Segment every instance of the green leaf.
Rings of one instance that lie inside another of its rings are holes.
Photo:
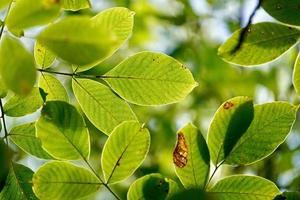
[[[3,81],[6,87],[14,92],[19,95],[25,95],[29,93],[33,87],[36,80],[36,70],[34,65],[34,61],[32,55],[26,51],[22,44],[16,39],[14,39],[6,35],[1,41],[0,50],[0,72]],[[12,59],[6,59],[10,57]]]
[[[33,122],[34,123],[29,123],[17,126],[13,128],[12,129],[9,134],[10,136],[9,138],[19,147],[24,151],[27,153],[42,159],[52,159],[52,157],[42,148],[42,144],[39,138],[36,137],[36,132],[35,123]]]
[[[149,150],[150,144],[150,135],[149,131],[141,126],[139,122],[135,121],[126,121],[118,126],[113,130],[104,146],[101,161],[104,177],[107,183],[115,183],[123,180],[127,178],[134,173],[134,172],[142,163],[146,157]]]
[[[88,129],[87,129],[83,118],[80,114],[75,107],[65,102],[59,101],[48,101],[42,110],[42,115],[39,119],[36,124],[37,132],[37,136],[42,142],[42,146],[46,151],[48,153],[55,158],[60,159],[75,160],[82,159],[86,159],[89,157],[90,149],[90,143]]]
[[[234,165],[238,164],[242,164],[244,165],[253,163],[264,158],[273,153],[280,144],[283,143],[291,129],[295,121],[298,107],[285,102],[274,102],[260,105],[256,105],[254,108],[254,118],[249,128],[238,141],[226,159],[225,163]]]
[[[9,171],[9,165],[11,157],[9,150],[7,147],[7,146],[1,138],[0,140],[0,164],[1,168],[0,173],[0,192],[1,192],[5,184]]]
[[[107,73],[104,78],[109,84],[115,92],[119,94],[123,98],[129,101],[129,102],[141,105],[158,105],[174,103],[184,99],[197,85],[190,71],[176,60],[164,54],[152,52],[141,52],[130,57],[122,62],[116,67]]]
[[[130,200],[165,200],[165,199],[179,190],[177,183],[170,179],[166,178],[159,174],[155,173],[153,174],[149,174],[145,176],[138,179],[131,185],[127,194],[127,199]]]
[[[197,128],[192,124],[188,124],[179,130],[177,134],[178,138],[176,147],[173,153],[173,160],[177,176],[178,176],[185,188],[203,188],[207,180],[209,174],[210,166],[210,158],[208,148],[206,142],[204,138]]]
[[[66,90],[59,80],[52,75],[48,74],[42,74],[39,79],[39,87],[43,89],[46,94],[46,99],[47,101],[54,100],[66,101],[67,103],[69,100],[69,98]]]
[[[300,96],[300,52],[296,60],[294,68],[293,77],[293,84],[296,91],[299,96]]]
[[[281,193],[274,183],[266,179],[259,177],[255,176],[238,175],[234,176],[226,177],[215,184],[209,191],[210,195],[211,194],[219,200],[248,200],[252,199],[263,200],[273,200],[277,195]]]
[[[48,48],[36,41],[35,43],[34,50],[34,57],[37,65],[41,67],[43,69],[49,68],[53,63],[55,61],[56,57]]]
[[[222,104],[218,109],[214,116],[209,128],[208,135],[208,144],[211,158],[214,164],[217,165],[225,159],[229,155],[232,150],[234,146],[246,131],[250,125],[253,119],[254,113],[253,102],[251,98],[241,96],[230,99]]]
[[[107,9],[95,16],[91,19],[94,24],[99,27],[103,27],[114,36],[115,41],[109,46],[107,46],[108,52],[106,57],[101,60],[103,60],[109,57],[117,51],[126,41],[132,33],[133,26],[134,22],[134,12],[133,12],[126,8],[120,7],[117,7],[113,8]],[[84,67],[79,66],[77,72],[79,71],[83,71],[91,68],[93,65],[92,66],[88,66]]]
[[[0,9],[1,9],[7,6],[11,1],[12,0],[1,0],[0,3]]]
[[[66,61],[72,64],[76,65],[85,66],[89,66],[94,65],[108,56],[110,52],[110,46],[116,42],[116,39],[113,34],[104,27],[95,25],[90,18],[86,17],[80,17],[74,16],[72,17],[68,17],[54,24],[49,25],[45,30],[40,33],[37,39],[43,45],[44,45],[55,54]]]
[[[55,161],[55,162],[46,163],[46,164],[39,168],[37,172],[33,176],[33,190],[36,195],[39,199],[48,200],[72,200],[82,198],[94,193],[99,189],[102,183],[98,180],[96,176],[86,169],[66,162]]]
[[[43,104],[43,100],[40,94],[39,88],[35,87],[34,87],[32,91],[28,95],[24,97],[22,96],[16,95],[12,97],[5,103],[4,107],[4,111],[7,116],[18,117],[33,113],[34,112],[38,110]]]
[[[6,185],[3,190],[0,194],[0,200],[6,200],[10,199],[19,200],[37,200],[37,199],[32,190],[32,186],[31,182],[33,174],[32,170],[22,165],[18,164],[12,163],[10,169],[6,184]]]
[[[268,0],[262,2],[262,6],[266,12],[276,19],[284,23],[300,26],[300,23],[298,19],[300,18],[299,8],[300,6],[300,2],[297,0],[288,0],[290,1],[282,0]]]
[[[91,6],[89,0],[62,0],[62,7],[66,10],[67,10],[75,11],[87,8],[90,8]]]
[[[92,80],[86,79],[73,79],[72,84],[73,89],[75,96],[79,103],[83,111],[86,115],[89,120],[100,130],[109,135],[114,128],[122,122],[130,120],[137,120],[135,115],[128,104],[124,101],[115,95],[109,88],[102,84],[98,82]]]
[[[268,22],[264,22],[262,23],[254,24],[249,27],[246,33],[245,38],[241,46],[238,50],[235,50],[238,44],[242,30],[241,29],[233,33],[233,35],[219,48],[218,53],[225,61],[235,64],[243,66],[260,65],[272,61],[277,58],[283,54],[291,48],[299,41],[300,35],[300,30],[290,27],[279,24]]]
[[[60,0],[19,0],[21,1],[16,1],[15,5],[10,11],[6,21],[6,25],[10,31],[15,32],[15,30],[21,30],[35,26],[40,25],[46,24],[53,21],[55,19],[59,16],[61,8],[59,1]]]

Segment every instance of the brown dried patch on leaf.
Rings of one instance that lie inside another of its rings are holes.
[[[188,159],[187,160],[188,152],[188,148],[186,144],[185,138],[183,134],[184,133],[178,133],[178,135],[177,144],[175,149],[173,153],[173,161],[176,166],[180,168],[182,168],[186,166]]]
[[[223,108],[227,110],[233,107],[235,105],[231,102],[225,102],[223,106]]]

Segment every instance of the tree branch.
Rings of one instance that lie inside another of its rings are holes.
[[[237,52],[241,47],[241,46],[245,40],[247,33],[247,32],[250,27],[252,23],[252,21],[257,11],[258,11],[262,4],[263,0],[259,0],[258,3],[253,11],[250,16],[248,21],[246,25],[242,30],[240,34],[238,42],[236,46],[232,51],[231,53],[233,54]]]

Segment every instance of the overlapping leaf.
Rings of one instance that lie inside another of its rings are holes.
[[[240,36],[242,31],[241,29],[233,33],[233,34],[219,49],[218,54],[227,62],[239,65],[246,66],[257,65],[266,63],[272,61],[280,56],[292,47],[299,41],[300,35],[300,30],[290,27],[279,24],[268,22],[264,22],[262,23],[254,24],[249,27],[246,33],[242,44],[239,49],[236,49],[240,40]]]
[[[39,168],[39,169],[33,176],[33,188],[34,192],[39,199],[48,200],[54,200],[52,199],[61,200],[70,200],[79,199],[87,196],[96,192],[100,188],[101,184],[96,176],[86,169],[66,162],[62,162],[54,161],[46,164]]]
[[[36,137],[36,132],[35,123],[33,122],[34,123],[29,123],[17,126],[12,129],[9,134],[10,136],[9,138],[19,147],[24,151],[39,158],[45,159],[49,159],[53,158],[42,148],[42,145],[40,139]]]
[[[106,57],[110,48],[110,44],[114,43],[115,41],[114,35],[109,32],[105,27],[95,26],[88,17],[68,17],[54,24],[48,26],[37,38],[40,43],[48,48],[58,56],[72,64],[83,66],[88,65],[92,65],[102,59]]]
[[[254,114],[253,103],[251,98],[245,97],[235,97],[223,103],[216,112],[209,128],[208,135],[208,144],[212,161],[216,165],[223,161],[230,153],[232,149],[239,139],[245,133],[253,119]]]
[[[6,35],[1,41],[0,50],[0,72],[3,82],[7,88],[12,90],[14,92],[19,95],[27,95],[31,90],[36,80],[36,70],[34,65],[34,61],[33,57],[30,53],[26,51],[22,44],[17,40]]]
[[[210,158],[208,148],[205,140],[202,135],[199,131],[193,124],[188,124],[177,132],[178,138],[176,147],[173,153],[173,157],[176,173],[183,185],[187,188],[203,188],[207,180],[209,174],[210,166]]]
[[[110,135],[104,147],[101,160],[102,167],[104,176],[107,183],[113,183],[118,182],[127,178],[141,165],[145,158],[148,152],[150,144],[150,136],[149,131],[141,126],[139,122],[135,121],[125,121],[114,129]]]
[[[66,90],[59,80],[53,76],[49,74],[42,74],[39,79],[39,87],[43,89],[46,94],[46,99],[47,101],[56,100],[64,101],[68,102],[69,100],[69,98]]]
[[[145,176],[138,179],[131,185],[127,194],[127,199],[130,200],[138,200],[136,199],[151,200],[155,199],[158,200],[164,200],[179,190],[177,183],[170,179],[164,177],[160,174],[154,173],[156,174],[149,174]]]
[[[48,23],[52,21],[59,16],[61,7],[59,1],[53,0],[22,0],[20,1],[16,1],[15,5],[10,11],[6,21],[6,24],[9,30],[13,32],[22,30],[26,28],[32,27],[38,25],[42,25]]]
[[[237,175],[235,176],[227,177],[221,180],[214,185],[208,192],[213,195],[216,199],[221,200],[248,200],[252,199],[261,200],[273,200],[277,195],[281,194],[280,190],[278,189],[274,183],[266,179],[260,177],[254,176]]]
[[[42,146],[46,151],[48,153],[55,158],[60,159],[76,160],[85,158],[86,159],[89,157],[90,149],[89,133],[85,125],[83,117],[80,114],[75,107],[65,102],[59,101],[48,101],[42,110],[42,115],[39,119],[36,124],[37,132],[37,136],[42,142]]]
[[[268,12],[271,16],[280,21],[284,23],[300,26],[300,23],[298,19],[300,18],[299,6],[300,8],[300,2],[297,0],[288,0],[290,1],[282,0],[265,0],[267,1],[262,1],[262,6],[266,12]]]
[[[4,111],[6,115],[14,117],[18,117],[26,115],[32,113],[36,111],[43,105],[43,100],[39,89],[40,88],[34,87],[32,91],[28,95],[24,97],[22,96],[16,95],[12,97],[5,103],[4,107]]]
[[[10,165],[10,169],[6,184],[4,188],[0,194],[0,200],[6,200],[10,199],[19,200],[37,200],[37,199],[32,190],[32,186],[31,179],[32,181],[33,172],[32,170],[22,165],[13,163]]]
[[[77,79],[72,81],[72,85],[74,93],[82,109],[90,121],[99,129],[108,135],[109,135],[114,128],[122,122],[128,120],[136,120],[135,115],[128,104],[115,95],[109,88],[102,84],[98,82],[92,80],[84,79]]]
[[[256,105],[254,108],[254,118],[251,124],[248,129],[238,141],[226,159],[225,163],[234,165],[239,164],[250,164],[266,157],[272,153],[284,141],[291,129],[296,118],[298,107],[285,102],[274,102],[260,105]]]
[[[62,0],[62,6],[65,10],[69,10],[76,11],[81,9],[90,8],[91,6],[89,0]]]
[[[46,47],[38,42],[36,42],[34,48],[34,57],[37,65],[44,69],[48,68],[52,65],[55,60],[56,56]]]
[[[122,62],[116,67],[107,73],[105,79],[116,93],[117,93],[122,97],[132,103],[143,105],[157,105],[175,103],[185,98],[193,89],[197,84],[194,80],[190,71],[183,65],[174,59],[164,54],[152,52],[141,52],[130,57]]]

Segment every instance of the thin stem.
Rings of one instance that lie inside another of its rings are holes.
[[[86,158],[82,156],[83,159],[86,164],[94,174],[99,180],[111,193],[117,200],[121,200],[117,195],[117,193],[116,195],[108,185],[109,184],[105,183],[104,182],[95,170],[91,165]]]
[[[6,141],[6,142],[8,146],[8,133],[6,125],[5,116],[3,106],[2,99],[0,99],[0,103],[1,117],[4,131],[4,135],[5,133],[4,137]]]
[[[264,0],[258,0],[258,2],[255,8],[251,14],[247,23],[245,27],[246,28],[243,28],[240,34],[238,42],[234,49],[233,49],[231,53],[235,53],[239,50],[243,43],[246,37],[247,33],[248,32],[250,27],[252,23],[252,21],[256,13],[261,6],[263,1]]]
[[[36,69],[40,72],[48,73],[53,74],[66,76],[82,78],[97,78],[101,79],[110,78],[120,78],[115,76],[98,75],[91,75],[83,74],[79,74],[75,72],[71,73],[65,72],[52,71],[47,69]]]
[[[45,69],[37,69],[38,71],[48,73],[54,74],[67,76],[71,76],[72,77],[77,75],[74,73],[60,72],[52,71]]]
[[[223,160],[219,165],[216,166],[212,174],[206,184],[204,188],[204,191],[206,189],[213,178],[217,171],[224,162]]]

